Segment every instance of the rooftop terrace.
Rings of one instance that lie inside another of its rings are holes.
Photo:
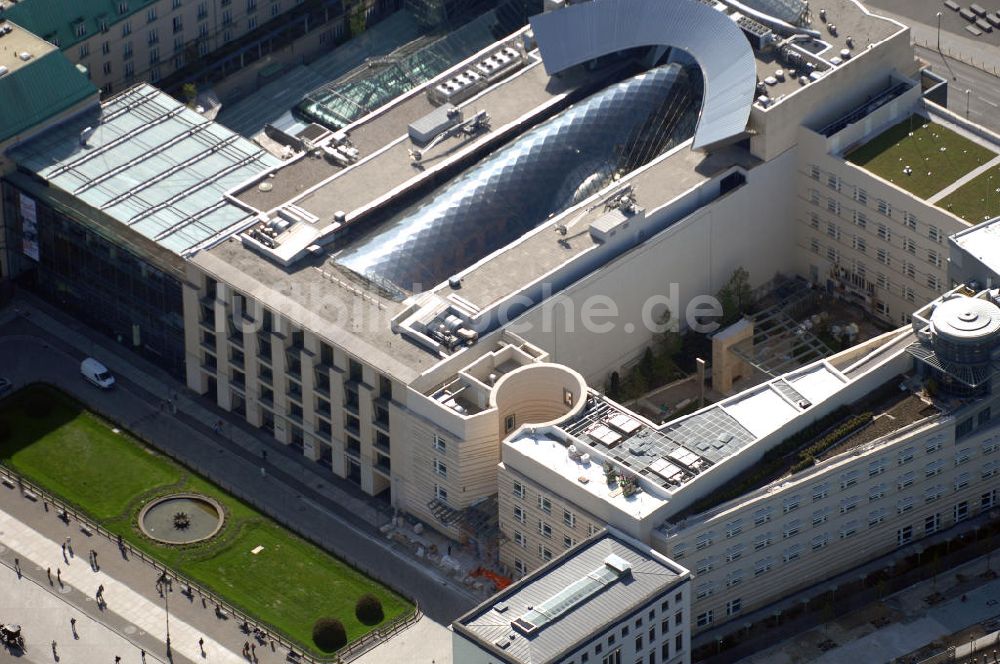
[[[996,157],[996,153],[948,128],[916,114],[885,131],[846,155],[847,160],[922,198],[928,198],[949,186],[963,176]]]
[[[797,90],[818,80],[832,69],[844,65],[863,52],[871,44],[878,43],[907,28],[886,18],[869,13],[867,9],[852,0],[829,0],[821,3],[825,18],[820,18],[820,6],[812,2],[811,21],[807,27],[820,33],[820,38],[812,40],[800,40],[782,45],[786,48],[756,52],[757,75],[760,82],[757,94],[769,97],[766,107],[794,94]],[[805,75],[807,82],[799,81]]]
[[[0,11],[0,65],[6,68],[8,74],[12,74],[31,63],[34,58],[38,58],[51,52],[58,50],[55,46],[36,36],[32,33],[10,21],[4,21]],[[28,58],[21,55],[26,53]]]
[[[842,440],[818,457],[816,461],[822,461],[852,450],[883,437],[889,435],[925,418],[932,417],[941,413],[941,408],[928,398],[912,392],[897,393],[893,398],[881,404],[874,405],[871,423]]]
[[[964,184],[948,195],[936,201],[936,205],[960,217],[969,223],[978,224],[1000,216],[1000,166],[994,166]]]

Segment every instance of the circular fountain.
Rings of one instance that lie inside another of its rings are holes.
[[[174,494],[155,499],[146,505],[141,511],[138,518],[139,527],[145,535],[157,541],[170,544],[189,544],[207,540],[218,533],[224,522],[224,510],[216,500],[199,494]]]

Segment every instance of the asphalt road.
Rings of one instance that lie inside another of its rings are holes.
[[[937,50],[915,46],[917,55],[931,64],[932,70],[948,79],[948,107],[952,112],[964,116],[968,115],[969,119],[1000,134],[1000,78],[977,68],[949,58],[944,58]],[[972,91],[966,95],[966,90]]]
[[[994,30],[979,37],[974,37],[964,29],[971,23],[959,16],[959,14],[944,7],[942,0],[863,0],[864,4],[868,5],[877,13],[881,9],[896,15],[906,24],[917,22],[933,27],[937,31],[937,12],[941,13],[941,33],[949,33],[965,38],[973,39],[985,47],[1000,47],[1000,30]],[[960,6],[967,7],[971,4],[977,3],[990,12],[1000,10],[1000,0],[955,0]]]

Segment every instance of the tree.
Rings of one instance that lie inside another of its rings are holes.
[[[638,365],[638,369],[647,383],[650,383],[654,377],[655,363],[652,348],[647,346]]]
[[[676,321],[673,321],[673,315],[668,307],[659,318],[657,322],[665,330],[660,334],[659,342],[660,352],[668,357],[673,358],[681,351],[683,339],[679,331],[679,326]]]
[[[366,8],[364,3],[360,2],[353,7],[350,11],[349,23],[350,33],[353,38],[366,30]]]
[[[312,634],[314,643],[325,652],[333,652],[341,648],[347,644],[347,640],[346,631],[341,621],[333,618],[319,618],[314,625]]]
[[[369,625],[374,625],[380,623],[384,618],[383,608],[380,600],[375,596],[371,594],[364,594],[357,600],[355,608],[355,614],[357,618],[362,624]]]
[[[618,399],[621,389],[621,381],[619,373],[617,371],[613,371],[610,375],[608,383],[607,392],[608,396],[612,399]]]
[[[718,292],[716,296],[723,310],[723,316],[722,325],[728,325],[734,323],[753,307],[753,293],[750,283],[750,276],[748,271],[741,266],[734,271],[729,280]]]
[[[182,92],[186,100],[186,102],[189,107],[193,107],[198,94],[197,85],[193,82],[187,82],[182,87]]]

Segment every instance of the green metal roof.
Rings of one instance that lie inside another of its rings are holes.
[[[95,86],[59,51],[51,51],[28,65],[18,68],[0,79],[0,134],[0,142],[20,133],[43,121],[60,113],[98,92]]]
[[[65,49],[101,31],[102,18],[110,26],[144,9],[157,0],[23,0],[4,11],[0,11],[0,18],[5,18],[40,37]],[[79,35],[76,27],[81,24],[85,31]],[[124,4],[126,11],[119,14],[119,4]]]

